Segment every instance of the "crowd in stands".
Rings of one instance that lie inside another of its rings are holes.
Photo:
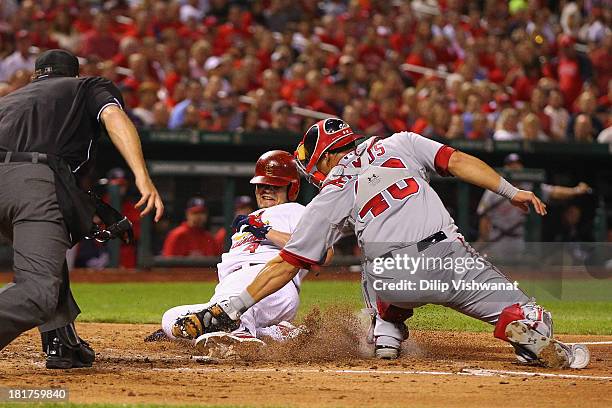
[[[82,60],[82,75],[101,75],[114,81],[121,89],[130,115],[141,128],[199,129],[207,131],[242,131],[271,130],[302,132],[313,120],[295,114],[295,106],[341,117],[365,134],[386,134],[409,129],[428,137],[509,140],[612,142],[610,106],[612,99],[612,10],[606,0],[557,1],[537,0],[416,0],[412,1],[362,0],[123,0],[95,1],[53,0],[5,0],[0,3],[0,97],[28,83],[38,51],[60,47],[75,52]]]

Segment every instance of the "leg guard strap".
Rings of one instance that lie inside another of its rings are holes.
[[[413,309],[404,309],[389,303],[384,302],[378,297],[376,302],[377,306],[377,310],[380,317],[384,320],[395,323],[402,323],[413,315]]]

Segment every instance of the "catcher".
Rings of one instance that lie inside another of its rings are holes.
[[[228,297],[180,322],[176,329],[179,333],[186,322],[205,331],[236,328],[241,315],[291,280],[300,270],[319,263],[328,247],[338,238],[341,230],[347,223],[353,226],[363,253],[364,287],[366,302],[376,308],[373,331],[376,356],[380,358],[398,358],[401,342],[408,334],[403,322],[411,316],[413,308],[429,303],[444,305],[495,326],[494,336],[512,344],[519,361],[554,367],[583,368],[590,362],[590,354],[586,346],[577,344],[569,346],[554,339],[551,314],[536,303],[466,243],[439,197],[429,184],[429,172],[434,171],[446,176],[452,175],[505,197],[514,205],[526,211],[532,206],[539,215],[546,215],[546,206],[531,192],[515,188],[481,160],[414,133],[400,132],[383,139],[374,136],[355,147],[358,137],[343,120],[330,118],[313,125],[306,133],[295,154],[299,168],[313,184],[321,186],[320,194],[309,203],[299,224],[278,257],[270,260],[253,282],[238,296]]]
[[[298,333],[299,329],[288,323],[295,317],[299,304],[299,292],[302,279],[308,271],[304,269],[300,270],[277,291],[242,315],[236,328],[229,334],[222,331],[198,337],[201,332],[201,327],[189,327],[184,317],[204,309],[229,296],[238,296],[259,273],[270,259],[274,258],[285,245],[299,222],[305,207],[295,201],[298,195],[300,180],[293,156],[285,151],[275,150],[263,154],[256,163],[255,175],[249,182],[255,185],[255,195],[259,209],[248,215],[238,215],[232,225],[235,232],[231,238],[231,249],[222,255],[222,261],[218,265],[219,282],[210,303],[178,306],[167,311],[162,317],[162,329],[169,338],[189,338],[206,351],[210,351],[221,344],[228,345],[247,342],[263,343],[259,338],[266,336],[276,340],[282,340]]]

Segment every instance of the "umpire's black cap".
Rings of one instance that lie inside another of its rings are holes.
[[[42,52],[37,58],[36,57],[34,78],[39,78],[49,76],[63,76],[76,77],[79,73],[79,61],[73,54],[65,50],[59,49],[53,49]]]

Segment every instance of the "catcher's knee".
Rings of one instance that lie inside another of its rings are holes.
[[[507,337],[506,330],[509,324],[517,321],[525,323],[526,326],[544,336],[551,338],[553,337],[553,323],[551,313],[532,301],[523,305],[515,304],[509,306],[503,309],[495,325],[494,336],[500,339],[511,342]]]

